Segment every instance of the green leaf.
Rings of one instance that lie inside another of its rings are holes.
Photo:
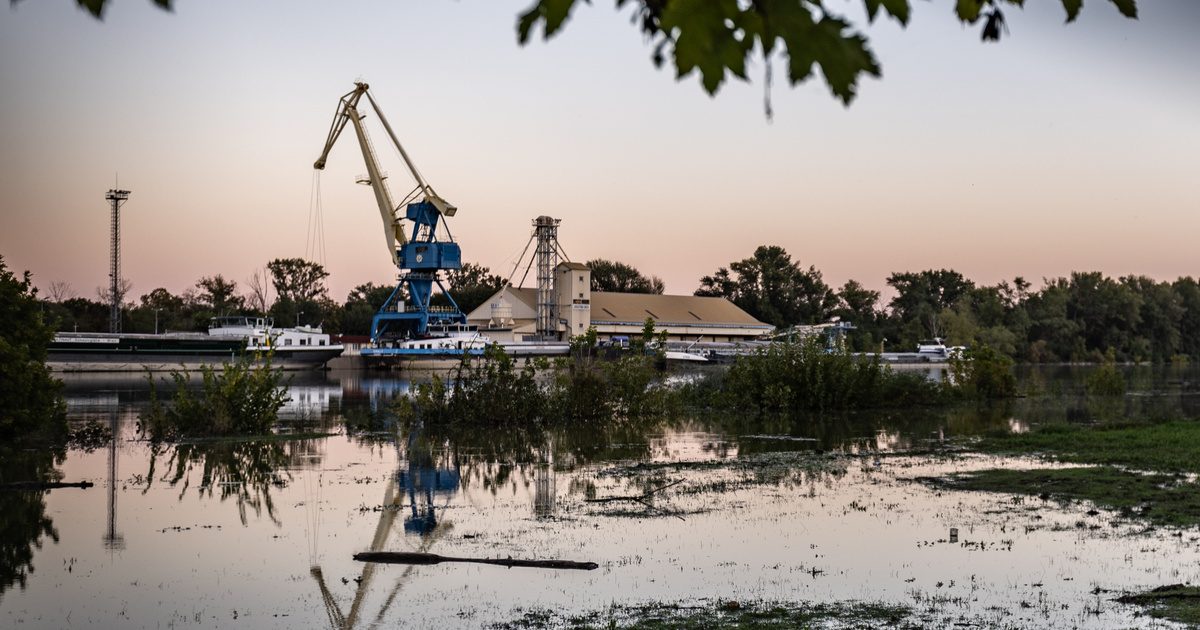
[[[871,22],[874,21],[879,9],[882,7],[889,15],[898,21],[903,25],[907,25],[910,15],[911,8],[908,0],[865,0],[865,7]]]
[[[77,0],[77,2],[80,7],[84,8],[93,15],[93,17],[100,19],[102,16],[106,0]]]
[[[957,0],[956,5],[956,11],[957,15],[962,22],[973,23],[977,21],[980,17],[982,9],[985,3],[984,0]]]
[[[863,36],[856,33],[846,33],[849,26],[844,20],[826,15],[818,22],[813,24],[809,15],[809,24],[807,28],[793,30],[783,36],[789,59],[789,77],[793,84],[803,81],[810,75],[813,63],[819,65],[830,91],[847,105],[855,98],[859,75],[866,73],[873,76],[880,76],[880,69]]]
[[[534,27],[539,21],[543,22],[543,39],[548,39],[558,32],[565,23],[577,0],[538,0],[536,4],[519,16],[517,27],[519,43],[523,45],[527,42]]]
[[[1083,0],[1062,0],[1063,6],[1067,14],[1067,22],[1071,22],[1076,19],[1082,7]]]
[[[737,0],[674,0],[662,11],[661,24],[663,31],[674,40],[674,55],[678,78],[682,78],[694,70],[699,69],[704,88],[710,95],[715,93],[724,80],[727,69],[740,78],[745,78],[745,58],[753,41],[743,37],[739,39],[733,26],[740,13]]]
[[[1136,0],[1111,0],[1120,12],[1120,13],[1126,17],[1136,19],[1137,17],[1137,11]]]

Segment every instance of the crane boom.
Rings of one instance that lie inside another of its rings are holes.
[[[314,164],[314,169],[323,170],[331,150],[349,122],[353,125],[368,173],[365,182],[372,188],[383,224],[389,255],[399,271],[399,284],[373,318],[371,332],[372,345],[377,348],[396,340],[419,338],[431,334],[431,327],[445,331],[449,327],[466,325],[466,317],[450,297],[451,307],[430,306],[435,287],[446,294],[439,274],[462,268],[461,249],[450,234],[444,218],[456,214],[457,208],[438,195],[418,171],[369,91],[369,86],[361,81],[355,83],[354,89],[341,97],[322,152]],[[360,106],[363,95],[383,125],[391,142],[398,151],[417,185],[398,205],[394,202],[363,121],[365,115]],[[413,222],[411,233],[405,234],[404,219]],[[441,237],[438,232],[439,224],[443,226]]]
[[[393,263],[399,265],[398,248],[407,242],[400,214],[386,183],[386,177],[380,167],[367,131],[363,123],[364,116],[358,109],[361,98],[365,93],[372,108],[380,120],[424,196],[443,216],[453,216],[458,209],[441,198],[424,179],[399,141],[383,113],[369,92],[369,84],[357,82],[354,89],[341,98],[322,153],[313,165],[315,169],[323,171],[330,151],[348,122],[353,125],[368,173],[368,183],[372,188],[384,226],[385,238]]]

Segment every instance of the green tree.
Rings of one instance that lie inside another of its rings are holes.
[[[7,441],[36,432],[58,436],[65,430],[65,406],[61,394],[61,383],[52,377],[46,365],[47,347],[54,337],[54,328],[43,319],[42,305],[37,298],[28,270],[19,280],[8,268],[0,255],[0,321],[5,322],[0,328],[0,441]]]
[[[1179,297],[1170,283],[1158,282],[1144,276],[1126,276],[1119,281],[1139,296],[1138,323],[1131,352],[1133,359],[1149,359],[1156,362],[1166,362],[1179,352],[1181,345],[1180,325],[1184,314],[1184,309]]]
[[[886,283],[897,292],[889,303],[891,315],[888,338],[902,347],[912,347],[923,338],[944,336],[945,332],[941,322],[942,315],[973,289],[975,285],[958,272],[944,269],[915,272],[892,273]]]
[[[355,287],[348,295],[344,306],[341,329],[344,334],[365,336],[370,334],[370,327],[373,318],[396,287],[369,282]]]
[[[880,318],[879,307],[880,292],[866,288],[856,280],[848,280],[837,293],[837,305],[832,314],[841,320],[852,324],[856,327],[849,335],[850,347],[856,351],[874,350],[880,338],[879,323]]]
[[[1048,362],[1068,360],[1084,357],[1085,351],[1079,323],[1070,316],[1068,307],[1069,297],[1069,288],[1067,279],[1060,278],[1051,280],[1047,280],[1042,290],[1030,296],[1026,303],[1030,322],[1028,359],[1034,362]]]
[[[731,263],[728,269],[721,267],[714,275],[701,278],[701,285],[694,295],[726,298],[759,320],[781,327],[826,321],[838,306],[837,295],[823,281],[821,273],[813,266],[804,269],[780,246],[759,246],[751,257]]]
[[[1176,280],[1172,285],[1182,310],[1181,316],[1178,324],[1180,340],[1179,352],[1200,361],[1200,283],[1191,277],[1183,277]]]
[[[1072,272],[1068,285],[1067,314],[1079,324],[1085,351],[1095,355],[1087,358],[1098,360],[1106,349],[1114,348],[1121,359],[1133,358],[1133,331],[1139,325],[1140,297],[1133,289],[1097,272]]]
[[[299,258],[289,258],[285,259],[274,259],[266,265],[279,300],[287,299],[294,303],[310,302],[326,296],[327,292],[324,281],[330,275],[321,264]]]
[[[472,263],[464,263],[460,269],[452,270],[447,273],[447,284],[448,290],[462,312],[468,313],[482,304],[504,286],[505,280],[501,276],[492,274],[488,267]]]
[[[634,293],[649,294],[662,294],[665,289],[663,281],[657,276],[648,277],[632,266],[620,262],[603,259],[593,259],[585,263],[591,271],[591,291],[600,292]]]
[[[652,46],[651,60],[660,68],[669,57],[679,79],[698,72],[704,89],[711,95],[731,76],[747,80],[747,66],[760,56],[769,87],[774,63],[785,62],[789,84],[798,85],[815,76],[818,69],[833,96],[848,105],[854,98],[861,75],[880,77],[881,69],[864,35],[836,11],[841,5],[828,0],[614,0],[617,9],[634,6],[634,22]],[[524,46],[539,27],[547,40],[563,29],[579,0],[537,0],[517,18],[517,38]],[[955,16],[965,24],[980,24],[983,41],[997,41],[1007,29],[1003,11],[1010,6],[1021,7],[1025,0],[955,0]],[[869,23],[882,13],[906,26],[912,13],[911,0],[862,0]],[[75,0],[97,18],[102,18],[109,0]],[[1127,18],[1137,18],[1136,0],[1109,0]],[[1082,7],[1082,0],[1061,0],[1068,23],[1076,19]],[[173,0],[151,0],[157,7],[170,10]],[[768,117],[771,112],[769,98],[766,105]]]
[[[238,311],[243,308],[243,298],[237,294],[237,281],[226,280],[221,274],[203,277],[196,282],[195,286],[198,291],[198,300],[216,315],[223,315]]]

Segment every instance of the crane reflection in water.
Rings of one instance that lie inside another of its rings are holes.
[[[402,528],[405,534],[417,536],[416,552],[428,552],[452,527],[452,523],[438,517],[438,510],[444,510],[450,498],[460,490],[461,474],[457,457],[447,443],[431,441],[418,424],[410,429],[406,439],[395,442],[399,457],[398,470],[389,479],[379,511],[380,516],[369,548],[372,552],[384,550],[393,532],[397,515],[405,511],[404,498],[408,499],[408,510],[402,520]],[[321,566],[316,561],[315,545],[312,550],[313,564],[309,571],[319,588],[331,628],[342,630],[353,628],[361,621],[363,601],[369,590],[376,571],[376,563],[364,563],[356,583],[355,594],[348,612],[344,611],[329,589]],[[370,625],[375,626],[382,620],[403,587],[417,567],[408,565],[397,578]]]

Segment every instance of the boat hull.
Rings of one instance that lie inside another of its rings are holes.
[[[61,336],[51,343],[47,352],[47,366],[53,371],[76,372],[168,371],[226,364],[247,355],[246,344],[243,339],[212,337],[200,334],[156,335],[115,335],[92,334],[88,335]],[[277,348],[270,357],[271,364],[282,369],[315,369],[342,353],[342,346],[310,346],[306,347]],[[255,362],[265,362],[268,355],[252,352]]]

